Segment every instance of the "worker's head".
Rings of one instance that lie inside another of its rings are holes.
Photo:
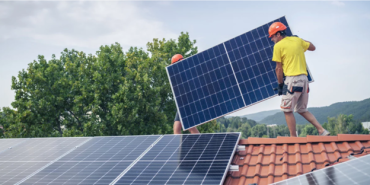
[[[269,38],[271,38],[271,40],[275,43],[279,42],[282,39],[286,36],[286,32],[285,31],[287,28],[283,23],[279,22],[274,22],[269,28],[268,33],[269,31]]]
[[[179,61],[183,59],[183,56],[180,54],[176,54],[172,57],[171,61],[171,65],[172,64]]]

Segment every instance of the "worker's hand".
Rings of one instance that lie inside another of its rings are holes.
[[[283,89],[284,83],[282,83],[277,86],[279,87],[274,88],[274,91],[278,90],[278,94],[279,96],[282,95],[283,91]]]

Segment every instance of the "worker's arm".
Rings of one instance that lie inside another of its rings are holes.
[[[280,84],[284,83],[283,75],[283,71],[281,62],[276,62],[276,70],[275,68],[277,77],[278,80],[279,85]]]
[[[315,46],[309,41],[304,40],[305,41],[311,44],[310,44],[307,50],[309,50],[309,51],[314,51],[316,49]],[[303,40],[303,39],[302,39]]]

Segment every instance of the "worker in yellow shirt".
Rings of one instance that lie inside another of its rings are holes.
[[[269,36],[274,43],[275,43],[274,48],[272,61],[276,62],[276,73],[279,85],[278,86],[278,96],[282,95],[281,106],[281,110],[284,112],[287,124],[289,128],[291,137],[297,137],[296,132],[296,122],[293,111],[297,112],[313,125],[315,126],[321,136],[326,136],[331,134],[321,126],[314,116],[307,109],[309,86],[307,75],[306,61],[304,53],[306,50],[313,51],[315,50],[315,46],[311,43],[295,36],[287,36],[285,31],[287,27],[281,22],[274,22],[269,28]],[[283,79],[285,74],[285,80]]]
[[[181,134],[181,130],[182,126],[179,118],[178,112],[176,112],[176,115],[174,121],[173,130],[174,134]],[[183,58],[184,57],[180,54],[176,54],[172,57],[171,62],[171,64],[173,64],[177,62],[182,60]],[[198,129],[196,128],[198,127],[192,127],[194,128],[190,128],[189,131],[192,134],[196,134],[200,133]]]

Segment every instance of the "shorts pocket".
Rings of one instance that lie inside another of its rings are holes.
[[[281,106],[280,104],[281,109],[291,109],[291,107],[292,103],[291,98],[283,98],[281,102]]]

